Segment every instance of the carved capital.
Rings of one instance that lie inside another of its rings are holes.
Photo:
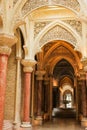
[[[23,70],[25,72],[32,72],[33,71],[33,67],[36,63],[36,61],[34,60],[28,59],[30,60],[26,59],[23,59],[21,62],[24,67]]]
[[[47,85],[49,84],[50,78],[49,77],[45,77],[44,80],[44,84]]]
[[[46,71],[42,70],[38,70],[40,71],[36,71],[36,73],[35,73],[37,77],[36,79],[39,80],[43,80],[43,76],[45,75]]]
[[[86,74],[84,70],[80,70],[80,75],[79,79],[81,80],[85,80],[86,78]]]
[[[5,46],[12,47],[17,41],[17,37],[15,36],[8,35],[4,34],[0,34],[0,46]]]
[[[10,55],[11,51],[11,50],[12,49],[7,46],[0,46],[0,54],[3,54]]]
[[[84,58],[80,61],[82,62],[84,71],[87,72],[87,58]]]

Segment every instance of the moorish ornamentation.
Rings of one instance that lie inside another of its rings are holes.
[[[36,37],[39,32],[47,25],[49,24],[49,21],[44,21],[46,22],[35,22],[34,29],[34,37]]]
[[[54,40],[63,40],[68,42],[74,45],[75,47],[77,42],[76,40],[71,33],[67,31],[67,30],[60,26],[55,26],[55,27],[48,31],[42,38],[39,43],[41,43],[38,45],[42,46],[49,42],[53,41]]]
[[[23,7],[22,10],[22,14],[23,16],[27,14],[27,12],[30,12],[40,7],[45,6],[50,6],[48,5],[52,6],[55,5],[62,6],[66,6],[64,7],[69,8],[75,11],[76,13],[76,11],[79,12],[80,10],[80,6],[78,1],[76,0],[27,0],[27,1]]]
[[[82,25],[80,21],[72,20],[63,20],[65,21],[62,21],[67,23],[75,29],[80,35],[81,37],[82,33]]]

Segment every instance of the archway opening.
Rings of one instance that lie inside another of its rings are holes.
[[[53,95],[52,98],[53,98],[52,103],[53,112],[52,110],[52,116],[57,117],[66,117],[66,118],[68,117],[73,118],[71,117],[76,117],[76,99],[74,83],[74,77],[75,73],[73,68],[71,64],[66,60],[65,59],[61,59],[55,66],[53,72],[53,88],[52,92],[53,90],[52,95]]]

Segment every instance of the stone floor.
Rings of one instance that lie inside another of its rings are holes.
[[[63,119],[53,118],[54,119],[50,122],[45,123],[41,126],[34,127],[30,128],[20,128],[20,130],[87,130],[87,129],[81,127],[79,123],[75,121],[77,120],[68,118],[66,119],[67,118]],[[19,130],[18,128],[17,130]]]

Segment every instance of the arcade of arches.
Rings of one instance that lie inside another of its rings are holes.
[[[87,127],[87,12],[87,1],[85,0],[37,0],[0,0],[0,130],[6,130],[13,127],[17,128],[21,126],[22,127],[29,127],[33,126],[42,125],[48,121],[54,118],[67,118],[71,117],[80,122],[80,126]]]

